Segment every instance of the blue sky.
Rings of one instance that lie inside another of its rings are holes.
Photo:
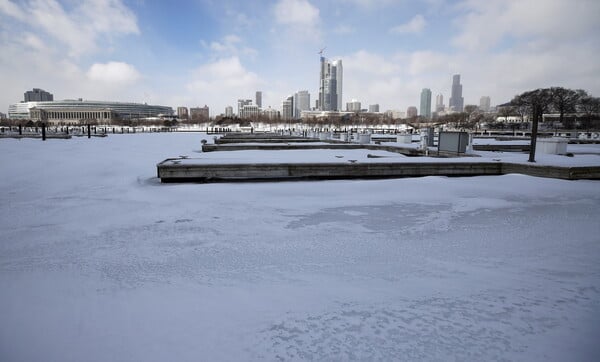
[[[320,47],[326,47],[325,55],[332,59],[342,59],[344,66],[344,103],[356,98],[366,106],[379,102],[381,110],[394,109],[405,111],[408,106],[418,106],[420,91],[426,86],[435,95],[441,92],[447,105],[452,74],[461,73],[466,104],[478,104],[480,96],[490,95],[493,104],[506,102],[514,95],[530,89],[556,85],[587,90],[600,96],[600,22],[600,2],[593,0],[472,0],[456,1],[434,0],[280,0],[266,1],[202,0],[186,1],[132,0],[28,0],[18,1],[0,0],[0,80],[0,111],[6,112],[9,104],[22,100],[23,91],[36,87],[55,93],[55,99],[76,98],[142,102],[173,106],[209,106],[213,115],[222,113],[227,105],[235,106],[237,98],[252,98],[256,90],[263,90],[263,104],[280,110],[282,98],[299,90],[309,90],[312,104],[317,96]]]

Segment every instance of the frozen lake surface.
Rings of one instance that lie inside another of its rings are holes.
[[[387,180],[209,184],[161,184],[157,181],[155,163],[179,155],[197,156],[202,136],[198,134],[139,134],[65,140],[0,139],[0,361],[139,361],[342,360],[453,360],[600,361],[600,181],[567,181],[515,175],[463,178],[430,177]]]

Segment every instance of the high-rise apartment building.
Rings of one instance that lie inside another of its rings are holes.
[[[259,117],[261,112],[258,106],[256,105],[251,104],[251,100],[248,104],[243,105],[239,111],[239,117],[243,119],[255,119]]]
[[[412,118],[417,116],[418,115],[418,111],[416,107],[415,106],[411,106],[407,108],[407,110],[406,114],[407,118]]]
[[[38,88],[33,88],[33,90],[31,91],[26,91],[24,94],[24,101],[26,102],[37,101],[54,101],[53,96],[54,95],[50,93]]]
[[[295,93],[293,101],[294,103],[294,113],[293,115],[294,119],[301,119],[301,112],[310,110],[310,93],[306,90],[302,90]]]
[[[379,113],[380,110],[379,105],[380,104],[372,104],[374,105],[369,105],[369,113]]]
[[[430,119],[431,117],[431,94],[432,96],[431,90],[427,88],[423,88],[421,93],[420,102],[420,115],[425,118]]]
[[[489,112],[490,110],[491,105],[491,101],[489,96],[482,96],[480,99],[480,110],[484,112]]]
[[[256,91],[255,98],[255,104],[260,108],[262,108],[262,91]]]
[[[292,96],[288,96],[282,103],[282,111],[281,116],[283,120],[290,120],[294,119],[294,97]]]
[[[189,117],[188,108],[186,107],[177,107],[177,115],[179,119],[183,120],[187,120]]]
[[[443,99],[443,95],[441,93],[436,96],[436,104],[435,108],[436,112],[443,112],[445,108]]]
[[[239,117],[242,117],[242,110],[244,106],[248,105],[252,105],[252,100],[250,99],[238,99],[238,108],[237,106],[238,113],[237,113]]]
[[[225,116],[228,117],[233,117],[233,107],[231,106],[226,106],[225,111]]]
[[[451,92],[451,96],[449,100],[449,106],[450,110],[458,112],[463,112],[464,99],[462,96],[462,84],[460,84],[460,74],[455,74],[457,75],[453,75],[453,79]]]
[[[343,68],[341,60],[331,61],[321,56],[320,61],[321,68],[320,71],[319,97],[317,109],[323,111],[340,111],[342,104]]]
[[[189,115],[192,121],[208,121],[209,119],[209,107],[206,105],[203,107],[190,108],[190,113]]]

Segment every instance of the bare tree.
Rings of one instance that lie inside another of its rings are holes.
[[[526,108],[532,117],[532,125],[531,144],[529,158],[528,162],[535,162],[535,151],[537,138],[538,124],[544,113],[550,107],[552,100],[552,96],[551,89],[546,88],[544,89],[538,89],[526,92],[516,96],[510,102],[513,106]]]
[[[581,90],[576,91],[571,89],[567,89],[562,87],[550,87],[551,104],[553,109],[559,113],[559,122],[564,125],[564,113],[574,112],[577,104],[582,96],[586,96],[587,94],[585,91]]]
[[[600,118],[600,98],[596,97],[593,97],[589,95],[585,94],[579,99],[578,109],[585,114],[585,127],[588,132],[592,124],[592,120],[595,116],[596,119]]]

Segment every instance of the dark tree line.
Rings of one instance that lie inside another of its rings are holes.
[[[530,153],[529,162],[535,162],[535,151],[538,127],[539,122],[542,118],[544,113],[555,112],[559,114],[559,122],[563,124],[565,114],[578,112],[584,113],[589,127],[593,118],[597,118],[600,111],[600,98],[594,97],[590,95],[584,90],[574,90],[561,87],[553,87],[549,88],[542,88],[525,92],[516,96],[511,100],[510,105],[521,111],[523,115],[530,115],[532,123],[531,148]]]

